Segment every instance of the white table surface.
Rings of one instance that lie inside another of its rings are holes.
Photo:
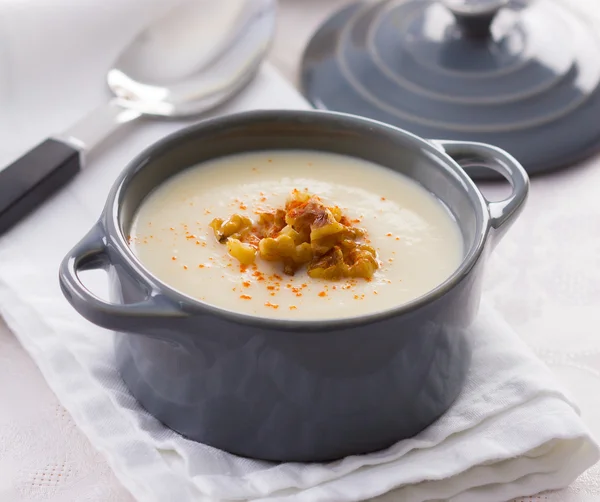
[[[508,321],[565,382],[582,408],[584,420],[600,438],[600,337],[596,336],[600,318],[594,307],[600,306],[600,199],[590,187],[600,186],[600,156],[567,171],[533,181],[531,197],[524,214],[498,249],[492,261],[487,279],[487,294]],[[47,385],[31,359],[0,319],[0,483],[0,502],[45,501],[133,502],[132,498],[118,482],[102,457],[75,426]],[[347,0],[280,0],[279,28],[270,57],[271,62],[291,81],[295,83],[302,50],[314,29],[332,12],[351,1]],[[576,481],[569,489],[525,499],[569,502],[600,501],[600,467],[596,465]],[[8,465],[16,461],[23,465],[18,479],[1,475]],[[600,15],[600,6],[596,5],[594,14]],[[45,427],[39,428],[41,414]]]

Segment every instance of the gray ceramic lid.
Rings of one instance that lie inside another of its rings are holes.
[[[335,14],[319,28],[305,51],[302,70],[302,84],[305,95],[318,108],[353,113],[392,124],[427,138],[481,141],[509,150],[531,174],[571,164],[600,149],[600,31],[564,1],[550,0],[387,0],[356,3]],[[475,171],[476,177],[484,177],[487,171]]]

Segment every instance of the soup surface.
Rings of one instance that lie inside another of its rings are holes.
[[[143,264],[162,281],[187,295],[224,309],[262,317],[315,320],[354,317],[395,307],[421,296],[448,278],[462,261],[463,249],[461,233],[450,212],[439,200],[409,178],[372,163],[339,155],[313,151],[268,151],[233,155],[191,167],[163,183],[143,201],[134,219],[129,240],[133,250]],[[216,218],[226,219],[235,214],[244,215],[256,220],[258,213],[284,207],[294,188],[317,195],[326,205],[339,206],[345,215],[367,232],[370,243],[376,250],[379,266],[371,279],[342,279],[336,281],[310,278],[302,268],[292,276],[284,274],[281,264],[257,258],[254,264],[245,266],[228,254],[227,246],[219,243],[210,224]]]

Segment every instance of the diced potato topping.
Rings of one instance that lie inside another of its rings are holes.
[[[338,280],[344,277],[370,279],[378,267],[375,250],[369,246],[362,245],[356,247],[345,254],[343,250],[345,246],[336,246],[318,259],[310,263],[307,271],[309,276],[315,278],[320,278],[332,280]]]
[[[255,247],[250,244],[244,243],[239,240],[235,238],[229,237],[226,242],[227,247],[230,255],[235,258],[241,263],[245,265],[249,265],[254,263],[256,257],[257,251]]]
[[[265,261],[281,262],[285,273],[292,276],[301,266],[307,265],[307,272],[310,277],[331,280],[338,280],[344,278],[357,278],[370,279],[379,267],[375,249],[366,243],[366,232],[359,228],[354,227],[338,206],[326,207],[319,197],[294,189],[284,209],[260,213],[256,225],[248,217],[235,214],[227,220],[216,218],[210,224],[218,241],[227,244],[229,254],[245,265],[253,263],[257,255]]]
[[[213,228],[217,240],[221,243],[225,243],[229,237],[240,239],[244,232],[248,232],[251,228],[253,223],[251,219],[245,216],[235,214],[228,219],[224,221],[222,219],[216,218],[210,223],[211,228]]]

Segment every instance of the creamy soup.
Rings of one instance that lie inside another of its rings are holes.
[[[172,287],[192,297],[221,308],[250,315],[273,318],[318,319],[354,317],[395,307],[421,296],[447,279],[462,261],[463,249],[461,233],[449,210],[434,196],[409,178],[372,163],[339,155],[310,151],[271,151],[233,155],[204,163],[186,170],[163,183],[144,200],[135,216],[129,243],[141,262],[157,277]],[[292,276],[284,274],[281,264],[257,259],[253,265],[243,265],[229,254],[227,247],[218,242],[210,225],[215,218],[225,219],[236,213],[255,219],[258,213],[283,207],[294,189],[310,191],[328,204],[338,206],[346,216],[367,232],[369,241],[376,251],[379,266],[371,279],[342,279],[336,281],[310,278],[302,268]]]

